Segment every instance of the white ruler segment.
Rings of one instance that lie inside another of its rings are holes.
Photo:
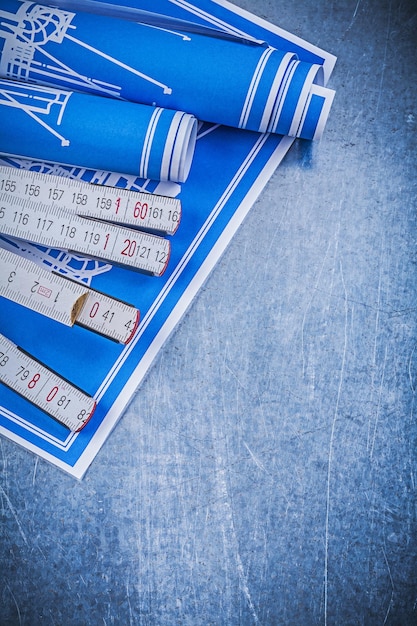
[[[95,410],[96,400],[76,387],[42,364],[5,337],[0,334],[0,382],[19,394],[73,431],[79,431],[87,422]]]
[[[174,234],[180,223],[182,209],[180,199],[106,186],[93,184],[84,181],[4,166],[0,166],[0,192],[4,192],[16,198],[35,200],[47,206],[56,206],[82,215],[137,228],[170,235]]]
[[[0,194],[0,233],[9,235],[48,247],[63,249],[108,261],[114,264],[123,265],[159,276],[163,274],[170,256],[170,244],[168,240],[156,236],[108,223],[87,219],[60,208],[21,200],[11,203]]]
[[[68,326],[72,326],[87,296],[88,288],[78,283],[67,281],[63,278],[44,269],[32,262],[4,249],[0,248],[0,295],[21,305],[36,311]]]
[[[103,193],[94,197],[95,204],[87,200],[84,193],[81,197],[81,201],[75,210],[80,215],[91,217],[142,230],[171,235],[175,233],[179,225],[181,217],[181,205],[180,200],[168,197],[124,190],[123,196],[111,197],[117,195],[113,192],[118,188],[106,187],[98,187],[99,190],[104,189]],[[135,194],[134,199],[126,194]]]
[[[138,309],[124,302],[111,297],[101,292],[89,288],[86,299],[83,304],[81,309],[77,315],[75,323],[123,344],[128,344],[133,337],[139,323],[140,314]]]
[[[0,248],[0,295],[19,304],[64,324],[71,326],[75,323],[123,344],[128,343],[133,336],[139,322],[139,312],[137,308],[131,305],[95,290],[87,286],[45,269],[28,259],[22,257],[10,251]]]
[[[162,275],[166,268],[170,254],[170,242],[162,237],[109,223],[83,217],[50,203],[46,205],[30,198],[22,198],[9,192],[0,192],[0,233],[9,235],[48,247],[64,249],[108,261],[114,264],[123,265],[157,276]]]

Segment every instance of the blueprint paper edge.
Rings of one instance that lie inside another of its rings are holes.
[[[119,420],[151,367],[160,350],[164,346],[187,311],[204,283],[208,278],[258,197],[294,142],[293,138],[285,137],[259,175],[215,244],[155,337],[138,365],[126,383],[122,392],[108,412],[95,436],[88,445],[73,468],[70,468],[70,473],[77,478],[82,479],[87,470]],[[67,469],[65,463],[63,469]]]

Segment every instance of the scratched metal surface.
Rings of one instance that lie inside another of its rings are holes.
[[[416,54],[417,4],[384,0],[239,0],[239,4],[335,53],[339,58],[331,84],[338,92],[321,145],[297,144],[268,185],[174,336],[170,339],[129,408],[81,483],[7,441],[0,440],[1,539],[0,625],[249,625],[408,625],[417,623],[417,540],[415,476],[417,431],[414,398],[417,386],[416,313]]]

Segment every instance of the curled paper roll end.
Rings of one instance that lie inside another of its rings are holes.
[[[256,72],[249,89],[240,120],[239,127],[257,131],[310,139],[317,139],[321,137],[334,95],[332,91],[324,87],[325,78],[323,65],[301,61],[295,53],[284,53],[271,47],[264,50],[259,60]]]
[[[46,86],[0,79],[0,88],[4,97],[0,100],[0,113],[2,117],[2,131],[0,135],[0,154],[50,161],[62,164],[133,175],[143,178],[178,183],[184,183],[190,171],[195,148],[198,122],[194,115],[179,111],[113,99]]]
[[[311,65],[303,88],[301,92],[296,111],[288,134],[295,137],[310,140],[317,140],[321,139],[327,120],[334,97],[335,92],[329,89],[324,86],[324,68],[320,65]]]
[[[190,171],[194,153],[197,135],[198,121],[193,115],[178,111],[173,114],[162,158],[161,170],[158,179],[162,181],[171,181],[180,183],[184,183],[187,179]]]
[[[317,140],[321,139],[335,94],[335,91],[319,85],[313,85],[306,103],[304,114],[297,133],[297,137],[310,140]]]
[[[286,94],[281,97],[281,102],[272,125],[272,131],[298,138],[310,140],[318,140],[322,136],[333,100],[335,92],[324,87],[324,66],[296,61],[291,69]]]
[[[284,71],[280,67],[281,83],[277,92],[274,105],[267,128],[268,132],[308,139],[320,138],[331,105],[330,90],[324,89],[324,71],[321,65],[307,63],[292,57]]]

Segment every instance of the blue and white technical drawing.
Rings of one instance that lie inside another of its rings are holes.
[[[248,43],[163,27],[79,11],[75,12],[46,6],[29,1],[5,0],[0,15],[0,36],[3,40],[0,62],[0,74],[6,78],[56,85],[62,88],[73,89],[191,113],[200,120],[261,132],[270,132],[310,139],[320,136],[334,93],[324,87],[323,63],[299,58],[295,51],[265,43]]]
[[[295,140],[295,136],[319,137],[334,93],[326,85],[335,64],[335,57],[287,32],[230,4],[227,0],[153,0],[152,11],[164,16],[162,27],[134,22],[135,9],[147,10],[150,0],[96,0],[93,4],[111,14],[110,4],[127,5],[129,19],[75,11],[72,0],[54,0],[60,8],[45,7],[30,1],[2,0],[0,8],[0,71],[2,75],[1,120],[6,109],[37,128],[37,142],[53,144],[58,152],[31,154],[8,147],[0,157],[0,164],[21,168],[53,173],[90,182],[168,195],[181,199],[182,215],[178,229],[171,239],[171,256],[163,276],[155,277],[104,262],[0,236],[0,245],[140,309],[140,323],[129,345],[121,345],[79,326],[68,327],[10,301],[2,300],[0,308],[0,333],[94,398],[97,404],[93,416],[79,433],[72,432],[5,386],[0,385],[0,433],[45,458],[76,477],[82,477],[112,429],[164,343],[192,301],[262,189]],[[154,180],[139,166],[144,146],[138,148],[137,168],[127,173],[123,158],[116,165],[71,162],[61,157],[77,140],[66,120],[78,96],[128,107],[145,106],[152,110],[181,111],[199,120],[192,163],[186,182]],[[3,123],[0,127],[0,143],[10,141]],[[189,21],[190,27],[182,33],[175,20]],[[225,37],[202,34],[205,28],[222,32]],[[170,29],[168,17],[174,20]]]

